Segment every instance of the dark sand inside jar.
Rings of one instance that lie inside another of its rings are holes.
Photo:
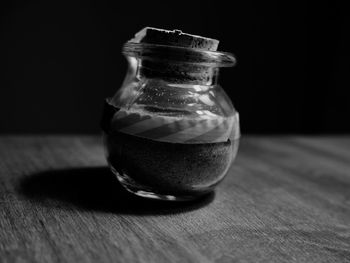
[[[185,144],[161,142],[133,136],[118,132],[115,132],[105,135],[105,141],[108,152],[108,160],[113,169],[117,171],[121,177],[125,178],[133,184],[142,186],[144,191],[156,192],[159,194],[173,195],[200,194],[211,191],[214,186],[223,179],[236,153],[238,145],[238,141],[230,141],[218,143],[196,144]]]

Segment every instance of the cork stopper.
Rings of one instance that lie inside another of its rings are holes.
[[[190,34],[184,33],[180,30],[167,30],[150,27],[145,27],[140,31],[136,33],[134,38],[128,41],[134,43],[143,43],[163,45],[184,47],[197,49],[211,51],[216,51],[219,44],[218,40]]]

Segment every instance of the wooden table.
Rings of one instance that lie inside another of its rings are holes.
[[[99,137],[76,136],[2,136],[0,140],[0,262],[350,262],[350,137],[244,137],[236,160],[223,183],[218,187],[215,195],[211,195],[197,202],[185,203],[166,203],[144,200],[126,193],[118,184],[107,168]]]

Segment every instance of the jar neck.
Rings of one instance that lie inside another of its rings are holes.
[[[126,57],[129,63],[128,75],[132,78],[127,77],[128,80],[135,77],[138,79],[160,79],[171,83],[175,83],[199,85],[216,85],[220,67],[230,67],[234,65],[236,60],[232,54],[224,52],[209,51],[193,48],[187,48],[175,46],[169,46],[152,44],[127,42],[123,47],[123,53]]]
[[[139,79],[159,79],[167,82],[180,84],[207,85],[213,85],[217,84],[217,80],[219,75],[219,68],[201,65],[197,65],[192,63],[188,63],[176,62],[164,60],[151,60],[139,59],[137,62],[136,77]]]

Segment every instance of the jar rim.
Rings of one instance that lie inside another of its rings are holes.
[[[160,61],[168,61],[172,63],[184,63],[197,64],[202,66],[217,67],[233,67],[236,63],[236,58],[232,53],[219,51],[212,51],[195,48],[176,46],[165,45],[146,43],[140,43],[128,42],[124,44],[122,51],[125,56],[134,57],[143,59],[147,60]]]

